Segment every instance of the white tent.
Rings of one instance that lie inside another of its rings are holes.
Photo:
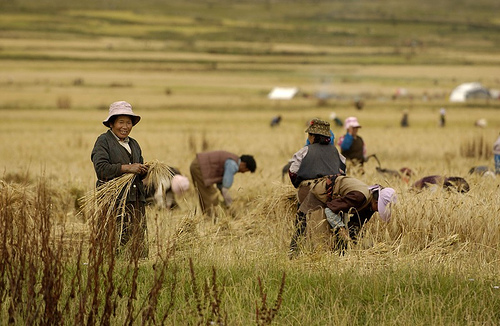
[[[290,88],[276,87],[272,89],[272,90],[268,95],[269,100],[270,99],[287,100],[288,100],[292,99],[297,93],[298,92],[298,88]]]
[[[450,102],[464,102],[468,99],[475,98],[490,98],[490,94],[488,89],[484,88],[480,83],[476,82],[472,82],[470,83],[464,83],[456,87],[452,92],[449,98]]]

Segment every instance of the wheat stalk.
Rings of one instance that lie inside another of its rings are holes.
[[[122,217],[124,216],[127,196],[129,192],[136,175],[131,173],[126,173],[99,186],[96,190],[89,193],[81,198],[83,212],[92,219],[104,217],[104,222],[103,227],[106,227],[111,217],[116,217],[117,211]]]
[[[148,166],[148,171],[145,180],[145,187],[148,192],[152,188],[157,189],[162,180],[166,180],[171,181],[171,180],[175,174],[174,170],[166,164],[157,160],[152,161],[144,164]]]
[[[94,191],[90,192],[81,198],[82,206],[82,212],[87,216],[94,218],[104,215],[105,219],[104,227],[106,226],[110,217],[116,217],[118,211],[118,215],[123,217],[125,214],[126,200],[132,184],[137,174],[130,173],[126,173],[107,182],[100,186]],[[161,181],[166,179],[170,180],[176,174],[167,164],[157,161],[153,161],[144,163],[148,166],[148,171],[145,184],[146,189],[157,186]]]

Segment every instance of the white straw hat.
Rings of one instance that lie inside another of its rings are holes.
[[[350,128],[349,127],[357,128],[357,127],[361,128],[361,125],[359,123],[357,118],[355,117],[347,117],[345,121],[344,126],[346,130]]]
[[[141,117],[133,113],[131,104],[125,101],[118,101],[113,103],[112,103],[109,108],[109,114],[107,118],[103,122],[103,124],[107,127],[109,127],[110,123],[109,121],[111,117],[121,115],[126,115],[131,117],[132,121],[132,123],[134,126],[140,121]]]

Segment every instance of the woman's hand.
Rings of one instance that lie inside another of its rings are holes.
[[[137,163],[133,163],[133,164],[122,165],[122,172],[126,173],[143,174],[147,173],[148,169],[148,167],[144,164]]]

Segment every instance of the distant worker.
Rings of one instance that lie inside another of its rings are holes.
[[[232,185],[234,180],[234,175],[239,172],[244,173],[249,171],[254,174],[256,167],[256,163],[252,155],[247,155],[238,156],[228,151],[213,151],[198,153],[190,166],[190,170],[194,186],[198,192],[199,201],[203,214],[211,216],[215,215],[215,207],[219,206],[218,191],[222,194],[226,208],[230,207],[232,203],[232,199],[229,193],[229,189]]]
[[[359,135],[358,137],[358,132],[361,127],[356,117],[349,117],[345,120],[344,127],[346,129],[347,133],[339,138],[338,145],[341,150],[341,154],[351,161],[354,165],[358,165],[362,166],[367,159],[366,152],[366,147],[363,139]]]
[[[270,124],[271,127],[274,127],[279,125],[282,119],[282,116],[280,115],[273,117]]]
[[[446,115],[446,111],[444,107],[442,107],[439,112],[440,114],[440,119],[439,123],[440,127],[445,127],[446,120],[445,115]]]
[[[500,133],[499,136],[495,142],[493,146],[493,150],[495,167],[495,172],[496,174],[500,174]]]
[[[490,169],[490,167],[485,165],[478,165],[480,166],[475,166],[469,169],[469,173],[470,175],[489,176],[494,178],[495,177],[495,173],[494,170]]]
[[[335,112],[332,112],[330,115],[330,120],[334,122],[337,126],[342,127],[343,125],[343,123],[341,119],[339,118]]]
[[[487,126],[487,120],[483,118],[476,120],[474,124],[474,126],[481,128],[486,128]]]
[[[467,193],[470,189],[468,182],[464,178],[455,176],[451,177],[447,177],[438,175],[431,175],[422,178],[418,180],[412,185],[411,189],[416,190],[422,190],[427,188],[434,192],[439,189],[450,190],[454,190],[461,193]]]
[[[354,103],[355,106],[357,110],[362,110],[364,106],[364,104],[363,100],[359,99],[356,99]]]
[[[401,127],[406,128],[404,127],[409,127],[409,113],[407,109],[406,108],[403,112],[403,115],[401,121]]]

